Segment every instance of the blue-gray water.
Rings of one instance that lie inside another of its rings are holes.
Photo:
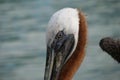
[[[85,58],[80,68],[77,73],[74,77],[74,80],[120,80],[120,64],[113,60],[109,55],[102,51],[99,47],[99,40],[104,37],[109,36],[115,37],[116,38],[120,38],[120,0],[0,0],[0,80],[43,80],[44,73],[45,59],[46,54],[45,41],[45,30],[50,17],[53,13],[62,8],[67,7],[72,7],[81,9],[87,16],[86,16],[88,23],[88,36],[87,53]]]

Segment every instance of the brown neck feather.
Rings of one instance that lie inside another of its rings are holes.
[[[58,80],[71,80],[75,73],[78,69],[84,58],[85,54],[85,49],[87,41],[87,24],[84,16],[80,10],[79,12],[79,19],[80,17],[79,26],[79,30],[78,43],[76,49],[73,54],[67,62],[63,67],[61,70]]]

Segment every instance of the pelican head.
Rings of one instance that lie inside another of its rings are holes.
[[[44,80],[58,80],[58,77],[63,67],[69,59],[75,50],[78,42],[79,26],[79,11],[77,9],[69,8],[65,8],[63,9],[62,9],[58,11],[54,14],[53,15],[50,20],[48,24],[47,32],[46,34],[47,50],[46,64],[45,71]]]

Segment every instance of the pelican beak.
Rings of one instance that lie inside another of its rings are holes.
[[[45,71],[44,80],[58,80],[58,77],[60,73],[61,69],[67,60],[69,55],[70,55],[71,52],[73,48],[74,44],[75,41],[74,36],[73,34],[68,34],[70,35],[65,35],[61,38],[63,39],[55,39],[57,38],[54,39],[52,45],[51,43],[51,47],[47,46],[47,53],[46,62],[46,66]]]

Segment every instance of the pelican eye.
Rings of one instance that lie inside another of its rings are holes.
[[[61,38],[62,37],[62,33],[59,33],[58,36],[58,38]]]
[[[64,35],[63,31],[62,31],[58,32],[58,34],[56,35],[56,39],[62,39],[63,35]]]

